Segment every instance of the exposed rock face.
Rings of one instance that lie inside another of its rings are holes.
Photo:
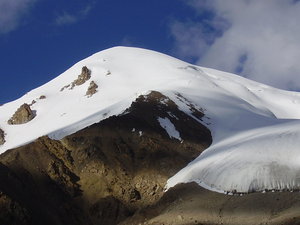
[[[64,91],[63,90],[68,88],[72,89],[76,86],[82,85],[83,84],[88,80],[91,78],[91,70],[90,70],[89,70],[86,66],[82,67],[82,70],[80,75],[77,76],[79,77],[70,84],[66,85],[63,88],[62,87],[60,91]]]
[[[1,128],[0,131],[0,145],[3,145],[5,142],[5,134],[3,130]]]
[[[132,216],[135,211],[157,202],[163,194],[163,189],[168,178],[173,175],[211,144],[211,136],[208,129],[178,109],[174,102],[157,91],[145,96],[139,97],[124,114],[111,117],[58,141],[43,137],[30,144],[6,152],[0,156],[0,166],[2,162],[4,168],[0,167],[0,191],[18,204],[32,225],[41,224],[78,224],[92,225],[101,224],[112,225],[117,224]],[[159,124],[158,117],[168,117],[180,134],[185,143],[171,138]],[[8,173],[14,174],[10,176],[5,176]],[[1,178],[2,169],[4,178]]]
[[[26,104],[21,105],[14,114],[8,121],[8,124],[12,125],[15,124],[23,124],[28,122],[32,120],[35,116],[35,114],[31,109],[29,105],[25,103]]]
[[[96,93],[97,91],[98,85],[93,81],[91,81],[87,91],[86,94],[89,98],[90,97]]]
[[[86,66],[82,67],[82,70],[80,76],[79,74],[77,79],[73,81],[72,85],[72,89],[74,86],[78,86],[83,84],[88,80],[90,79],[91,75],[91,71],[90,71]]]

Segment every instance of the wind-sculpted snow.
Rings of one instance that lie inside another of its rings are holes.
[[[0,147],[0,152],[28,143],[43,135],[47,135],[55,139],[60,139],[66,136],[109,117],[123,113],[139,95],[148,93],[153,90],[161,92],[177,104],[179,109],[206,126],[211,130],[213,138],[213,144],[196,159],[180,171],[173,177],[169,179],[167,187],[172,187],[178,183],[195,181],[205,188],[221,192],[226,191],[239,192],[258,191],[266,189],[300,189],[300,148],[300,121],[300,94],[296,92],[290,92],[277,89],[231,74],[211,69],[195,66],[165,55],[144,49],[121,47],[115,47],[95,54],[79,62],[50,82],[28,93],[16,101],[0,106],[0,128],[5,132],[5,142]],[[31,104],[31,108],[36,114],[35,118],[25,124],[19,125],[10,125],[6,122],[23,103]],[[90,81],[72,88],[66,88],[76,80],[85,65],[90,71],[90,80],[95,82],[98,86],[97,91],[91,96],[86,96]],[[199,111],[205,115],[199,116]],[[175,134],[173,128],[173,138]]]
[[[247,192],[269,190],[291,190],[300,188],[300,156],[299,152],[300,138],[300,121],[292,120],[279,124],[250,130],[235,134],[231,137],[219,142],[215,143],[204,152],[195,160],[168,181],[168,188],[179,182],[186,182],[195,181],[210,189],[221,192],[225,191],[234,192]]]

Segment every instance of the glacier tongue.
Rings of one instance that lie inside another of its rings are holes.
[[[172,187],[178,183],[195,181],[204,187],[218,192],[231,191],[244,192],[268,189],[298,189],[300,185],[299,177],[300,165],[300,121],[300,94],[296,92],[290,92],[277,89],[231,74],[211,69],[195,66],[165,55],[153,51],[135,48],[115,47],[95,54],[79,62],[53,80],[42,86],[33,90],[15,101],[0,106],[0,128],[5,132],[5,143],[0,146],[0,153],[32,141],[41,136],[48,135],[52,138],[59,139],[113,115],[121,114],[135,98],[152,90],[160,91],[174,101],[180,109],[208,127],[212,133],[214,143],[196,159],[180,171],[168,181],[167,187]],[[10,126],[7,122],[19,106],[25,103],[30,104],[34,101],[32,108],[36,114],[35,118],[26,124]],[[81,85],[71,85],[80,78],[80,73],[85,66],[91,71],[83,82],[75,82]],[[91,96],[85,96],[92,80],[97,86],[97,91]],[[179,136],[170,124],[166,128],[171,136],[179,139]],[[195,109],[204,113],[203,119],[199,119],[195,113]],[[167,121],[161,121],[166,125]]]

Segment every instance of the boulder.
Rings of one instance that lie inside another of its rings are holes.
[[[33,112],[28,104],[25,103],[19,107],[12,117],[8,120],[8,124],[12,125],[17,124],[22,124],[26,123],[30,121],[35,117],[35,113]]]

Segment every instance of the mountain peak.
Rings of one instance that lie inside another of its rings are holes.
[[[142,95],[146,95],[153,91],[157,91],[172,101],[178,109],[209,129],[213,137],[212,145],[180,172],[169,180],[168,187],[172,187],[178,183],[195,181],[203,187],[220,192],[233,191],[239,192],[260,191],[266,189],[291,189],[300,187],[300,182],[297,178],[300,172],[298,160],[299,156],[297,148],[300,137],[299,123],[300,113],[300,93],[283,91],[231,74],[190,64],[166,55],[145,49],[124,47],[115,47],[97,53],[77,63],[56,78],[42,86],[31,91],[15,101],[0,106],[0,126],[5,134],[5,141],[0,147],[0,152],[23,145],[45,135],[52,139],[59,140],[82,129],[111,117],[125,113],[135,99]],[[22,104],[31,104],[30,108],[35,114],[35,118],[23,124],[15,125],[10,125],[6,123]],[[184,143],[184,139],[175,129],[171,120],[157,115],[157,121],[167,130],[170,139],[176,137]]]

